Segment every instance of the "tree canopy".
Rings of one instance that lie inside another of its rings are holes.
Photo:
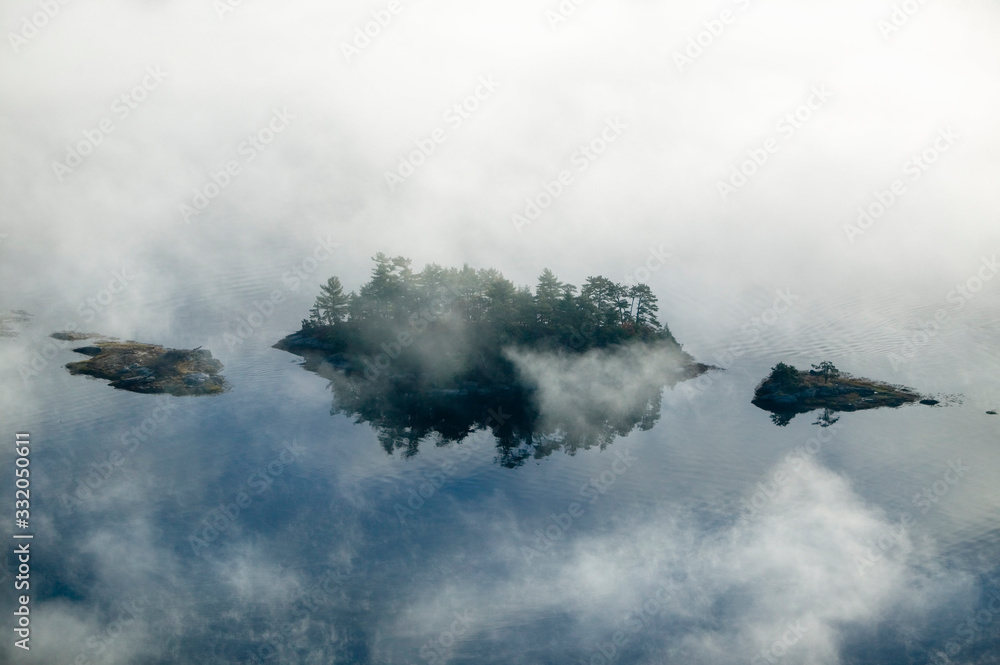
[[[321,286],[320,293],[313,307],[310,311],[310,320],[325,325],[333,325],[345,319],[350,301],[350,297],[344,294],[342,286],[338,278],[334,276],[329,278],[326,284]]]
[[[780,386],[792,386],[802,382],[800,373],[795,367],[779,361],[779,363],[773,367],[770,376],[764,381],[769,381],[775,383]]]
[[[812,365],[812,371],[823,376],[825,381],[828,382],[830,378],[837,378],[841,373],[831,361],[824,361],[820,363]]]
[[[497,349],[506,345],[558,346],[577,351],[635,340],[673,340],[667,327],[657,321],[658,299],[647,284],[622,285],[602,276],[588,277],[582,288],[561,282],[547,267],[541,274],[533,291],[527,286],[517,287],[496,269],[446,268],[433,263],[414,273],[410,259],[376,254],[370,280],[354,292],[345,295],[338,277],[331,277],[322,289],[303,327],[315,334],[341,340],[348,347],[367,346],[361,340],[383,343],[389,330],[394,338],[402,328],[414,333],[461,323],[480,345]]]

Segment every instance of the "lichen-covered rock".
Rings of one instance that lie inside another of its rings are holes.
[[[219,373],[222,369],[222,363],[213,357],[210,351],[201,349],[189,350],[166,349],[161,346],[134,342],[116,342],[106,341],[74,350],[79,353],[91,356],[89,360],[70,363],[66,366],[72,374],[83,374],[108,380],[113,387],[134,392],[157,394],[164,393],[178,396],[220,394],[228,388],[224,378]]]

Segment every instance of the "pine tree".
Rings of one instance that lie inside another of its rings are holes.
[[[644,284],[638,284],[633,286],[629,290],[629,296],[632,300],[632,308],[629,309],[635,312],[633,316],[637,331],[641,330],[645,327],[653,328],[655,330],[659,328],[659,323],[656,317],[656,313],[658,309],[657,299],[648,286]]]
[[[562,294],[563,285],[547,267],[539,277],[534,299],[539,323],[543,325],[549,325],[553,323],[560,298]]]
[[[313,307],[310,311],[310,320],[327,325],[334,325],[346,318],[350,300],[350,296],[344,294],[342,286],[338,277],[334,276],[329,278],[326,284],[320,287],[320,294],[317,298]]]
[[[621,317],[618,307],[618,296],[619,286],[609,279],[602,276],[588,277],[582,290],[580,297],[584,304],[585,311],[590,315],[592,324],[599,329],[611,326],[620,327]]]
[[[812,369],[824,377],[824,383],[828,383],[830,378],[837,378],[841,373],[831,361],[824,361],[819,364],[813,364]]]

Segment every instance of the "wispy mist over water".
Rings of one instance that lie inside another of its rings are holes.
[[[647,3],[315,2],[72,3],[13,0],[0,7],[0,155],[0,393],[5,437],[32,432],[32,654],[12,646],[14,557],[0,573],[4,663],[445,663],[450,662],[991,663],[997,650],[997,428],[999,356],[997,183],[999,12],[995,3],[733,1],[713,7]],[[602,434],[573,453],[523,458],[516,472],[502,467],[493,431],[474,427],[461,442],[428,436],[413,456],[385,454],[377,424],[332,411],[329,384],[271,345],[299,327],[323,282],[337,274],[348,292],[368,281],[371,257],[379,251],[431,264],[498,268],[517,285],[533,285],[544,267],[574,285],[593,275],[648,284],[660,299],[660,318],[694,359],[726,368],[671,386],[676,355],[633,350],[574,355],[510,353],[535,392],[547,447],[566,431]],[[233,391],[210,400],[173,398],[162,422],[155,397],[122,392],[63,368],[82,357],[49,333],[71,328],[182,348],[205,345],[222,361]],[[779,430],[749,402],[755,384],[780,360],[805,368],[826,359],[853,373],[957,398],[947,407],[845,413],[828,441],[806,416]],[[0,488],[12,503],[14,452],[0,453]]]
[[[536,388],[535,396],[542,423],[557,428],[579,431],[609,426],[614,432],[616,424],[625,429],[618,434],[627,434],[633,427],[648,430],[658,421],[663,389],[689,377],[689,359],[678,349],[661,345],[633,345],[621,350],[595,349],[582,354],[563,354],[510,350],[506,352],[525,380]]]
[[[490,263],[496,255],[515,257],[505,268],[518,283],[530,281],[543,263],[576,283],[594,266],[612,275],[632,272],[644,262],[649,246],[668,245],[682,277],[739,293],[746,284],[735,275],[755,275],[754,283],[794,281],[829,291],[847,273],[867,283],[929,288],[962,273],[999,239],[989,222],[995,207],[987,193],[996,92],[989,80],[993,45],[981,39],[997,16],[988,2],[959,8],[926,6],[887,40],[877,28],[893,9],[860,2],[826,7],[751,3],[730,7],[738,19],[682,72],[673,61],[713,18],[693,9],[581,7],[567,24],[550,29],[543,8],[523,2],[482,10],[439,1],[403,10],[359,56],[346,63],[340,49],[379,7],[300,3],[281,11],[244,4],[220,20],[211,6],[189,3],[141,8],[113,1],[84,11],[68,4],[24,46],[4,56],[3,79],[19,94],[7,96],[6,252],[22,256],[55,286],[70,276],[109,272],[125,257],[163,268],[156,255],[175,255],[192,264],[210,246],[214,256],[247,256],[335,231],[359,267],[376,251],[411,254],[418,261]],[[521,234],[510,219],[565,169],[575,181]],[[843,231],[898,177],[907,191],[852,244]],[[384,177],[439,127],[447,136],[404,183],[391,193]],[[724,202],[717,186],[772,137],[780,148]],[[115,127],[62,182],[52,168],[107,118]],[[572,158],[616,116],[629,127],[581,173]],[[179,212],[231,161],[241,170],[189,224]],[[960,138],[915,180],[904,168],[950,126]],[[492,76],[500,86],[455,128],[453,107],[475,93],[482,76]],[[150,66],[162,70],[163,78],[122,118],[120,99],[142,86]],[[268,129],[276,108],[295,116],[260,151],[248,139]],[[27,2],[7,4],[4,23],[15,33],[39,6]],[[794,117],[820,84],[830,97],[803,122]]]
[[[638,510],[592,534],[577,534],[570,523],[561,539],[544,552],[528,553],[529,565],[513,578],[427,589],[399,631],[431,634],[434,626],[447,626],[453,608],[469,608],[476,618],[453,657],[474,659],[498,648],[506,659],[533,648],[556,625],[566,638],[569,657],[586,663],[601,653],[608,661],[655,662],[659,659],[726,663],[747,662],[752,656],[798,663],[842,663],[841,640],[869,635],[881,616],[894,616],[908,640],[919,640],[919,627],[933,621],[929,607],[967,595],[970,580],[963,574],[942,569],[916,552],[906,531],[889,517],[864,505],[843,478],[808,463],[759,514],[737,526],[709,532],[692,515],[679,511]],[[509,524],[475,528],[490,543],[491,565],[515,565],[538,538]],[[521,635],[512,642],[491,638],[491,630],[509,620],[505,614],[524,616]],[[867,561],[872,541],[886,544],[875,563]],[[492,598],[487,610],[476,599]]]

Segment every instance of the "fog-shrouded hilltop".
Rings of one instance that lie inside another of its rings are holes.
[[[476,429],[490,428],[497,437],[501,463],[513,467],[528,455],[541,456],[555,448],[572,449],[607,443],[637,427],[647,430],[658,419],[662,388],[708,370],[685,353],[658,316],[658,299],[646,284],[623,285],[601,276],[589,277],[581,287],[563,283],[546,268],[534,288],[516,286],[495,269],[445,268],[432,263],[415,273],[408,258],[375,255],[371,279],[357,291],[346,294],[337,276],[328,279],[301,329],[274,346],[304,356],[307,367],[331,379],[335,410],[374,424],[387,451],[401,449],[414,454],[419,441],[431,433],[446,441],[459,441]]]

